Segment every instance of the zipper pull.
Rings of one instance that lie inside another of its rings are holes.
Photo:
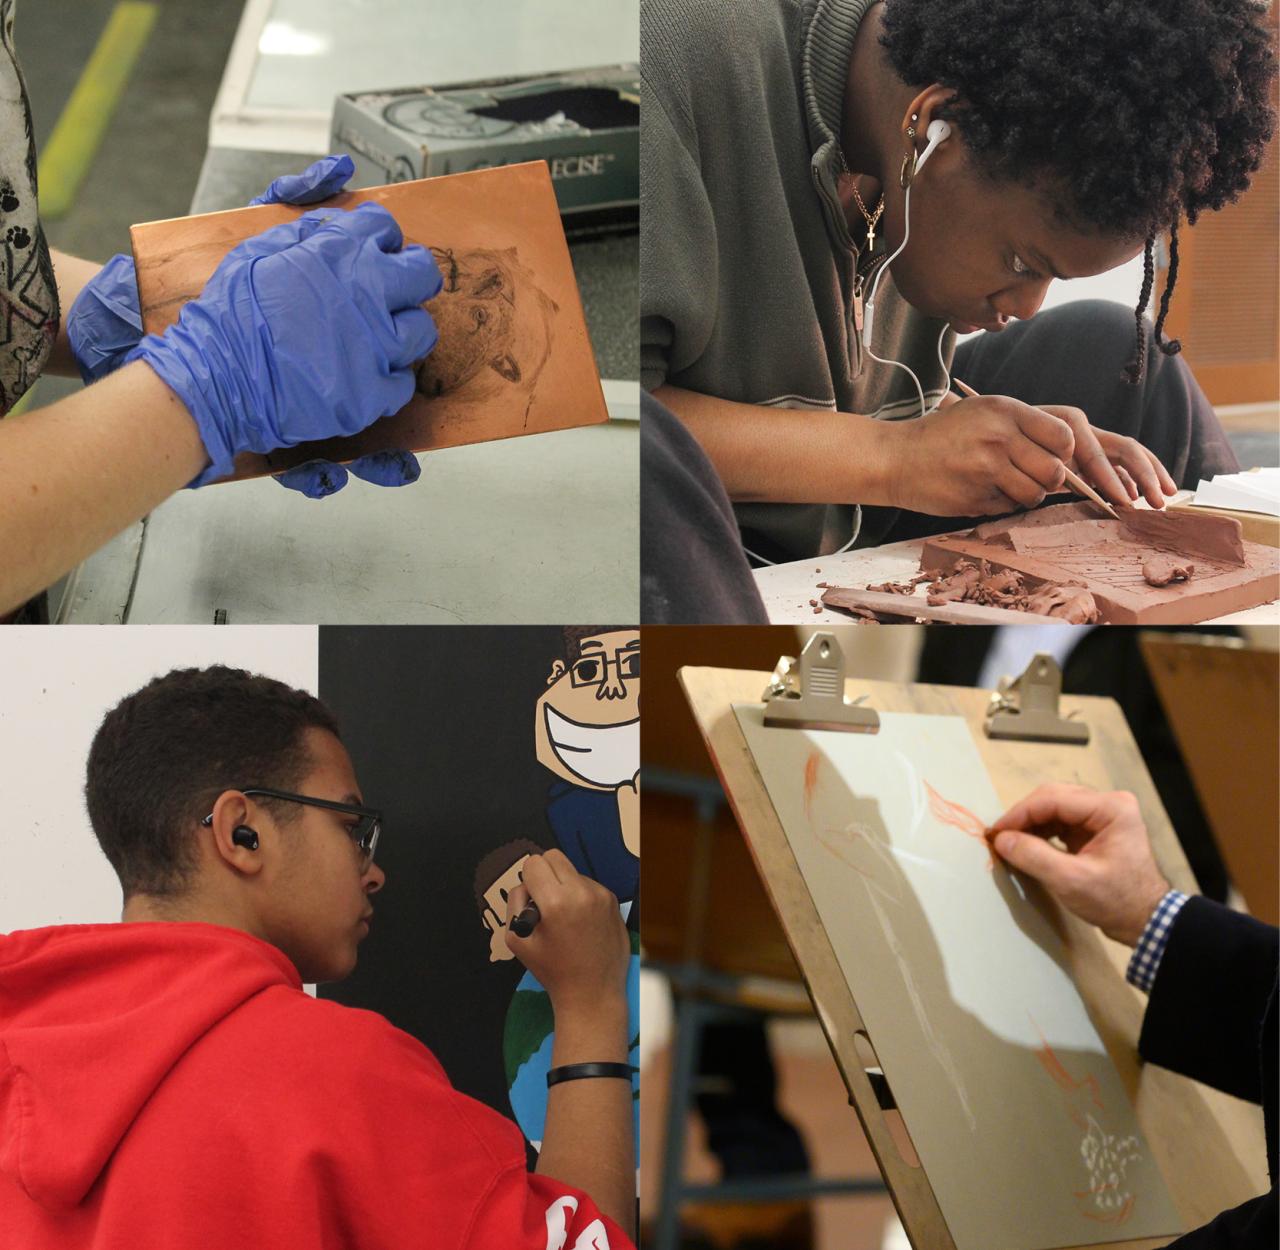
[[[863,278],[859,275],[855,281],[853,296],[855,326],[859,334],[863,332],[864,322]]]

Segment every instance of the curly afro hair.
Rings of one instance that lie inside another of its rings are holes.
[[[897,74],[908,84],[939,83],[957,92],[937,113],[958,123],[977,167],[994,180],[1042,181],[1053,188],[1060,215],[1076,228],[1146,241],[1144,286],[1137,314],[1138,354],[1128,376],[1135,382],[1142,376],[1146,341],[1141,319],[1153,284],[1154,237],[1171,231],[1170,274],[1156,327],[1155,340],[1168,355],[1180,347],[1161,338],[1177,270],[1177,225],[1182,214],[1193,225],[1201,212],[1218,210],[1239,197],[1258,168],[1275,125],[1269,95],[1277,63],[1261,0],[942,0],[885,0],[882,43]]]

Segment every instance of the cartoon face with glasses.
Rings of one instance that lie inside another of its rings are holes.
[[[547,768],[570,784],[596,790],[615,790],[618,786],[631,783],[639,769],[639,710],[640,636],[637,630],[619,630],[575,638],[566,630],[566,658],[553,660],[546,689],[536,705],[537,758]]]
[[[639,872],[640,644],[639,630],[595,626],[564,629],[565,655],[552,661],[546,688],[535,707],[535,736],[537,759],[558,778],[551,792],[547,818],[562,848],[578,870],[608,886],[625,905],[636,896]]]

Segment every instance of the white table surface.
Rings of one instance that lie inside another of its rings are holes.
[[[336,496],[312,501],[267,478],[179,492],[150,514],[144,531],[135,526],[83,566],[63,619],[72,623],[210,623],[222,608],[229,623],[557,623],[582,620],[632,621],[638,619],[638,425],[632,421],[595,426],[438,451],[422,456],[422,479],[410,486],[388,490],[353,479]],[[118,602],[132,573],[132,591],[126,610]]]

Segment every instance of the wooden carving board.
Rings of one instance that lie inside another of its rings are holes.
[[[757,700],[770,679],[768,673],[709,668],[683,668],[680,679],[769,899],[779,918],[856,1111],[913,1246],[920,1250],[954,1250],[954,1244],[925,1171],[907,1164],[899,1154],[854,1040],[866,1027],[731,706]],[[1123,980],[1129,951],[1051,904],[1065,944],[1071,975],[1133,1103],[1138,1118],[1182,1219],[1189,1229],[1206,1222],[1218,1213],[1267,1189],[1261,1110],[1140,1060],[1135,1050],[1146,998]],[[1000,800],[1011,805],[1047,778],[1068,779],[1103,789],[1128,789],[1137,795],[1162,871],[1177,887],[1194,892],[1196,884],[1117,703],[1100,697],[1062,696],[1061,709],[1089,723],[1092,741],[1086,746],[987,739],[981,728],[989,691],[859,680],[845,683],[848,697],[864,695],[877,710],[965,716]],[[1153,1250],[1168,1243],[1165,1238],[1109,1242],[1112,1250]],[[998,1184],[992,1183],[991,1201],[1000,1202]]]
[[[408,406],[352,437],[303,444],[265,455],[238,456],[234,480],[276,473],[315,458],[344,462],[372,452],[393,449],[422,451],[604,422],[607,410],[546,162],[528,163],[343,193],[320,206],[348,210],[368,201],[381,204],[394,215],[407,241],[432,248],[446,281],[440,294],[426,305],[436,322],[440,340],[417,370],[418,388]],[[184,304],[197,297],[223,258],[240,242],[318,206],[267,205],[136,225],[130,230],[145,331],[159,334],[177,320]]]
[[[1046,581],[1084,586],[1092,593],[1106,624],[1189,624],[1280,599],[1280,560],[1275,549],[1241,540],[1238,524],[1227,518],[1189,515],[1185,510],[1170,514],[1136,512],[1133,519],[1146,523],[1151,532],[1144,533],[1120,521],[1097,519],[1084,504],[1055,505],[1009,520],[984,524],[975,530],[925,539],[920,569],[950,571],[962,559],[989,561],[993,568],[1019,571],[1038,584]],[[1143,579],[1142,562],[1157,554],[1176,556],[1196,566],[1190,580],[1154,588]],[[1203,553],[1216,547],[1233,546],[1243,560]],[[1190,546],[1179,546],[1177,533],[1185,528]]]

